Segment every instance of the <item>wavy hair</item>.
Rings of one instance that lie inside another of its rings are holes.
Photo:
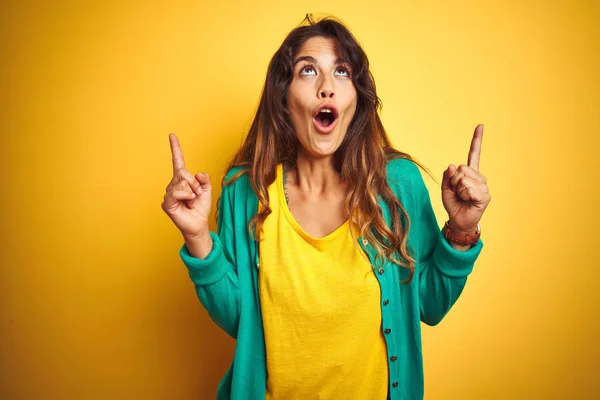
[[[386,180],[386,167],[389,159],[404,158],[412,161],[425,170],[425,168],[407,154],[394,149],[389,140],[378,113],[381,108],[381,102],[376,93],[375,83],[369,68],[369,62],[366,54],[349,30],[339,20],[329,17],[316,21],[308,14],[303,23],[289,33],[270,61],[264,86],[257,111],[244,143],[230,162],[227,171],[235,167],[243,167],[227,181],[224,177],[221,185],[232,185],[242,174],[248,174],[251,185],[263,209],[253,217],[248,228],[251,236],[259,241],[264,221],[272,211],[269,205],[268,186],[275,181],[277,165],[281,163],[295,165],[299,143],[293,129],[286,103],[287,91],[293,77],[293,60],[304,42],[313,37],[331,38],[339,42],[340,56],[351,65],[351,78],[357,93],[357,104],[355,113],[343,142],[334,154],[334,164],[348,188],[344,203],[345,210],[352,225],[359,228],[361,237],[368,239],[377,252],[376,265],[382,265],[385,259],[409,270],[409,277],[401,283],[410,283],[414,274],[415,261],[407,247],[407,238],[410,227],[410,220],[403,206],[390,188]],[[391,226],[387,225],[377,201],[378,196],[386,203],[390,211]]]

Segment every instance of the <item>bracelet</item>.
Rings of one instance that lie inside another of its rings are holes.
[[[472,235],[464,234],[460,234],[456,232],[452,231],[449,225],[449,221],[446,221],[443,230],[443,234],[446,239],[454,243],[461,245],[471,245],[475,244],[479,240],[481,233],[481,229],[478,223],[476,232]]]

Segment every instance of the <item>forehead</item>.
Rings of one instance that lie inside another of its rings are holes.
[[[310,38],[303,43],[295,57],[296,58],[304,56],[311,56],[317,58],[331,57],[335,59],[339,58],[339,42],[335,39],[318,36]]]

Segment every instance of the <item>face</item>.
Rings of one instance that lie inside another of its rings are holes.
[[[287,93],[287,105],[293,128],[301,146],[298,152],[305,152],[307,156],[320,158],[330,156],[338,149],[344,138],[356,110],[357,96],[351,77],[352,72],[349,65],[340,58],[337,40],[321,37],[314,37],[307,40],[299,50],[294,59],[294,76]]]

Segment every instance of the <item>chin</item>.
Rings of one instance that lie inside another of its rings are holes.
[[[340,146],[343,139],[339,137],[335,131],[330,134],[325,136],[315,132],[312,135],[312,139],[310,144],[310,148],[309,154],[321,157],[331,156],[337,151]]]

